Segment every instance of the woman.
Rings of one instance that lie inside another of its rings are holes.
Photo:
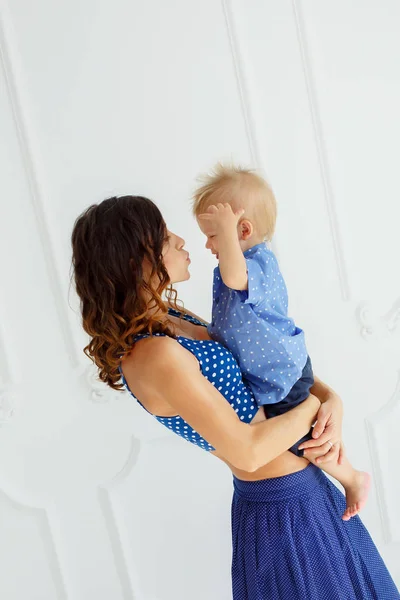
[[[191,313],[178,309],[172,284],[189,279],[190,260],[182,239],[169,231],[156,205],[144,197],[126,196],[106,200],[90,207],[76,220],[72,236],[74,277],[81,305],[84,329],[92,339],[84,351],[98,366],[100,379],[117,391],[125,385],[145,409],[171,430],[223,460],[232,470],[235,489],[232,506],[232,580],[234,600],[290,600],[399,599],[399,594],[376,548],[358,517],[343,523],[344,497],[315,465],[315,461],[337,460],[341,447],[342,402],[331,389],[318,380],[307,401],[285,414],[266,421],[262,408],[258,411],[250,392],[243,382],[235,360],[228,350],[208,337],[205,324]],[[307,451],[305,459],[286,451],[308,432],[317,418],[318,446]],[[166,303],[161,297],[166,292]]]

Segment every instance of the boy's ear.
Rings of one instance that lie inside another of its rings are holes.
[[[244,219],[239,224],[239,231],[240,239],[245,240],[249,239],[253,234],[254,230],[252,223],[248,220]]]

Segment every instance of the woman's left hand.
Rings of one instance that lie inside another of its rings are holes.
[[[307,458],[313,458],[317,464],[321,464],[329,462],[335,459],[341,465],[344,455],[344,447],[342,443],[342,419],[343,415],[342,402],[339,396],[332,391],[327,399],[321,406],[317,415],[317,421],[314,427],[312,435],[313,439],[302,443],[298,449],[310,449],[303,454]]]

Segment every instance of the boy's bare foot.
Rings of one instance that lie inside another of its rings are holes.
[[[346,497],[346,505],[347,507],[342,517],[342,520],[347,521],[358,513],[365,506],[368,496],[371,481],[371,477],[368,473],[360,471],[356,471],[355,476],[351,484],[345,487]]]

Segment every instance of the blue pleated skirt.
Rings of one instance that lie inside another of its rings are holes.
[[[400,595],[376,547],[358,516],[345,523],[341,518],[346,505],[344,496],[322,471],[310,463],[304,470],[285,476],[251,482],[239,480],[234,476],[234,492],[232,504],[232,574],[233,600],[400,600]]]

